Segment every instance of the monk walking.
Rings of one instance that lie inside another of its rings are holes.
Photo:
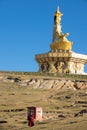
[[[28,126],[32,127],[33,125],[34,127],[34,115],[28,115]]]

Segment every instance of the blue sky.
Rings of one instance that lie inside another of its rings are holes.
[[[59,6],[60,10],[63,14],[62,21],[62,32],[65,33],[69,31],[70,35],[68,39],[73,42],[73,51],[78,53],[87,54],[87,0],[0,0],[0,70],[15,71],[29,71],[27,72],[34,71],[38,71],[38,65],[36,61],[35,60],[35,54],[40,54],[48,52],[50,49],[49,45],[50,45],[52,41],[53,21],[54,12],[56,11],[57,6]]]

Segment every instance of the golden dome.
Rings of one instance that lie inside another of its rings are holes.
[[[61,42],[56,43],[58,42],[52,43],[50,46],[52,51],[53,49],[54,51],[57,50],[72,50],[72,42],[60,41]]]

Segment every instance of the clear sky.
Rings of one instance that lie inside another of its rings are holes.
[[[49,45],[50,45],[52,41],[53,21],[54,13],[56,10],[57,6],[59,6],[60,10],[63,14],[62,21],[62,32],[65,33],[69,31],[70,35],[68,39],[73,42],[73,51],[78,53],[87,54],[87,0],[0,0],[0,70],[13,71],[26,71],[30,72],[34,71],[38,71],[38,65],[36,61],[35,60],[35,54],[41,54],[50,51],[50,49]]]

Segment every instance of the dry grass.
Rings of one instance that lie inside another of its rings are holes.
[[[28,87],[30,86],[22,87],[17,84],[18,83],[4,82],[0,82],[0,130],[28,130],[30,129],[27,125],[27,107],[30,106],[41,106],[43,109],[43,121],[41,122],[35,121],[35,126],[31,128],[33,130],[87,130],[87,113],[82,114],[75,117],[75,114],[79,113],[81,110],[86,109],[87,109],[87,103],[86,105],[87,99],[87,90],[80,90],[76,91],[68,90],[56,90],[52,89],[48,90],[38,89],[32,89]],[[26,76],[21,77],[24,78],[26,78]],[[78,102],[81,101],[82,101],[82,103]],[[19,77],[21,76],[19,75],[18,75]]]

